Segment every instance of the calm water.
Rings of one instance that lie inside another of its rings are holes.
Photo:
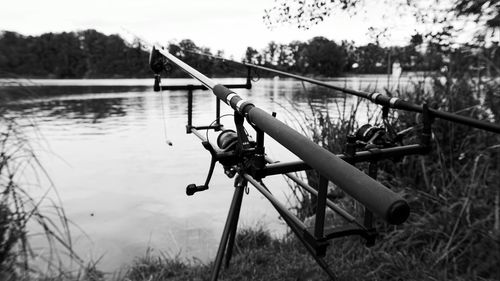
[[[151,80],[34,80],[30,82],[41,86],[32,88],[38,97],[13,102],[9,106],[9,114],[33,118],[38,125],[40,150],[38,155],[54,182],[69,218],[76,225],[73,229],[76,250],[84,258],[100,259],[100,268],[112,271],[144,254],[148,246],[168,254],[185,258],[196,258],[206,261],[212,259],[215,255],[233,192],[233,181],[224,175],[221,167],[217,166],[208,190],[189,197],[184,194],[186,185],[192,183],[200,184],[204,182],[209,163],[209,155],[195,136],[185,134],[187,93],[183,91],[163,92],[163,103],[160,94],[152,91]],[[335,117],[338,111],[333,105],[335,100],[343,97],[334,92],[291,80],[260,79],[251,90],[235,90],[242,96],[269,112],[276,111],[278,118],[294,126],[298,126],[291,101],[306,115],[309,111],[308,102],[327,110]],[[244,198],[239,227],[262,225],[278,236],[286,231],[284,224],[269,203],[253,188]],[[207,91],[194,91],[194,125],[207,125],[214,120],[215,103],[213,95]],[[340,79],[331,83],[357,89],[369,87],[385,87],[386,76]],[[268,186],[282,201],[288,201],[287,183],[279,176],[264,179]],[[267,153],[276,160],[288,160],[296,158],[272,141],[267,139]],[[186,79],[171,79],[163,84],[197,83]],[[243,79],[218,79],[223,83],[242,83]],[[223,124],[231,128],[231,117],[223,118]],[[222,104],[223,113],[231,113],[228,107]],[[213,141],[217,135],[210,132],[209,136]],[[173,146],[166,145],[166,138],[172,142]],[[355,99],[349,98],[348,104],[354,103]]]

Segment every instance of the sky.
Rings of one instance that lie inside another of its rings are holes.
[[[37,35],[48,32],[75,31],[89,29],[95,29],[106,34],[118,34],[130,41],[133,34],[152,43],[165,44],[169,42],[177,42],[183,39],[191,39],[199,46],[209,47],[212,51],[224,49],[225,55],[241,59],[248,45],[261,51],[272,39],[278,43],[288,43],[293,40],[307,41],[315,36],[323,36],[338,42],[342,40],[353,40],[358,46],[373,41],[367,34],[369,27],[388,26],[391,36],[385,44],[398,45],[407,44],[417,25],[409,18],[387,17],[388,11],[391,7],[376,5],[367,8],[370,12],[360,13],[352,17],[343,12],[333,14],[329,19],[306,31],[300,30],[293,26],[280,26],[271,30],[266,27],[262,19],[265,9],[271,8],[275,2],[271,0],[254,0],[250,1],[236,0],[140,0],[14,0],[0,0],[0,30],[14,31],[26,35]]]

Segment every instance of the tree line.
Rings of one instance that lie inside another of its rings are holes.
[[[119,77],[138,77],[149,76],[149,72],[145,65],[149,55],[143,50],[138,42],[130,44],[117,35],[106,35],[93,30],[86,30],[78,32],[46,33],[39,36],[24,36],[14,32],[4,31],[0,36],[0,65],[1,75],[16,75],[24,77],[71,78],[96,78]]]
[[[152,77],[148,64],[148,53],[144,49],[139,39],[129,43],[118,35],[106,35],[94,30],[86,30],[77,32],[47,33],[37,36],[26,36],[13,32],[5,31],[0,34],[0,76],[10,76],[56,78],[117,78]],[[431,41],[424,45],[422,36],[417,34],[413,36],[407,46],[383,47],[376,43],[355,47],[354,42],[344,41],[338,43],[323,37],[315,37],[305,42],[295,40],[285,45],[270,41],[264,49],[258,50],[252,47],[247,47],[243,61],[275,68],[281,70],[306,75],[330,77],[349,74],[390,73],[393,62],[398,62],[404,71],[435,71],[440,69],[448,59],[458,60],[468,57],[463,55],[467,48],[460,48],[451,52],[443,52],[443,47],[437,42]],[[223,57],[225,53],[221,50],[213,52],[208,48],[198,46],[191,40],[185,39],[177,43],[168,44],[169,51],[184,61],[207,75],[217,77],[245,76],[245,69],[234,67],[220,60],[198,55],[196,52]],[[183,73],[178,69],[173,68],[170,77],[184,77]],[[500,56],[496,54],[496,62],[500,62]]]

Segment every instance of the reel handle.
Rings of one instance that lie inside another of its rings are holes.
[[[190,196],[197,192],[207,190],[209,187],[209,183],[213,173],[217,159],[215,150],[212,147],[208,141],[201,142],[205,148],[210,151],[212,156],[210,165],[207,177],[204,185],[200,185],[198,186],[194,184],[189,184],[186,188],[186,193],[189,197]]]
[[[186,188],[186,193],[189,197],[190,196],[197,192],[207,190],[208,188],[208,186],[206,185],[200,185],[198,186],[194,184],[189,184]]]

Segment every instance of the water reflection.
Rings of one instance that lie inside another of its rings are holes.
[[[82,119],[87,120],[92,123],[97,123],[101,119],[116,116],[123,116],[127,114],[123,105],[123,99],[99,99],[97,100],[59,100],[43,102],[40,103],[38,110],[45,112],[47,117],[53,117],[63,119]]]

